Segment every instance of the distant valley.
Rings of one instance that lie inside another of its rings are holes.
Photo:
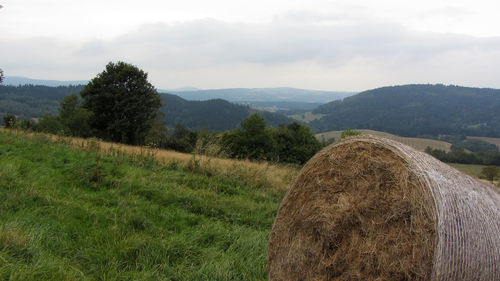
[[[194,130],[204,129],[218,131],[231,130],[238,127],[240,122],[253,113],[259,113],[265,117],[267,123],[275,127],[295,121],[309,125],[315,133],[353,129],[364,129],[380,131],[402,136],[431,138],[440,135],[452,135],[490,137],[500,137],[500,90],[440,85],[401,85],[381,88],[365,91],[358,94],[339,92],[317,91],[288,88],[199,90],[187,89],[170,94],[163,93],[164,106],[160,109],[165,113],[165,120],[170,128],[181,123]],[[79,92],[83,86],[61,86],[57,87],[39,86],[13,86],[1,85],[0,90],[0,115],[11,113],[23,118],[40,118],[46,113],[56,113],[60,101],[66,95]]]
[[[162,92],[174,94],[188,100],[194,100],[205,101],[211,99],[221,99],[240,104],[245,104],[257,109],[275,112],[279,111],[294,110],[312,110],[321,104],[340,99],[357,94],[354,92],[327,91],[309,90],[285,87],[279,88],[238,88],[222,89],[200,90],[193,90],[169,91],[159,90]]]
[[[242,121],[254,113],[258,113],[263,116],[267,124],[276,128],[281,124],[287,124],[295,121],[283,114],[266,111],[260,111],[244,105],[231,103],[222,99],[215,99],[200,101],[190,101],[175,95],[167,94],[162,94],[164,105],[161,110],[165,115],[165,120],[169,126],[176,124],[182,124],[193,130],[199,130],[204,129],[214,131],[222,131],[236,129]]]
[[[36,85],[54,87],[62,86],[79,85],[84,85],[88,83],[88,80],[71,80],[67,81],[63,80],[52,80],[36,79],[24,77],[16,76],[5,76],[3,83],[3,85],[13,86],[26,85]]]

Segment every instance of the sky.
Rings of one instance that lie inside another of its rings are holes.
[[[119,0],[0,0],[0,66],[6,76],[21,76],[39,79],[68,80],[90,80],[103,70],[108,61],[126,61],[148,72],[151,83],[157,88],[168,89],[190,86],[205,89],[245,87],[249,88],[272,87],[292,87],[323,90],[346,91],[361,91],[384,86],[420,83],[438,83],[477,87],[500,88],[500,18],[497,14],[500,9],[500,1],[496,0],[375,0],[254,0],[250,1],[234,0],[143,0],[139,1]]]

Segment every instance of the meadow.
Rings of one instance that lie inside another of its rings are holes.
[[[268,236],[279,205],[291,181],[295,178],[299,167],[274,165],[269,163],[232,160],[103,142],[95,139],[81,139],[1,129],[0,134],[0,280],[265,280]],[[479,167],[460,165],[459,169],[477,175]]]
[[[443,150],[447,152],[450,151],[451,143],[446,142],[437,140],[427,139],[421,138],[403,137],[383,132],[371,130],[359,129],[361,130],[354,130],[362,133],[360,134],[369,134],[377,136],[383,137],[397,141],[412,147],[417,150],[424,151],[427,147],[431,147],[433,149],[439,149]],[[332,138],[334,138],[336,142],[340,140],[342,131],[331,131],[329,132],[316,134],[316,137],[321,141],[327,141]]]
[[[86,145],[70,143],[67,139],[56,140],[44,135],[27,135],[3,131],[0,135],[0,280],[265,280],[265,274],[268,237],[276,211],[284,195],[284,189],[267,185],[261,181],[246,182],[237,178],[214,174],[200,169],[200,160],[192,159],[186,161],[174,160],[164,163],[149,152],[125,153],[107,147],[107,153],[103,153],[103,146],[96,141],[88,140]]]

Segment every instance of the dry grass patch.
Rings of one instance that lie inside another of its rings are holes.
[[[134,146],[102,141],[94,138],[87,139],[61,136],[39,133],[27,132],[16,130],[2,129],[3,132],[11,134],[21,134],[34,137],[39,136],[50,138],[51,140],[69,144],[78,149],[93,151],[113,156],[118,158],[125,155],[140,158],[154,159],[168,165],[178,165],[184,168],[210,176],[224,176],[240,180],[251,185],[283,191],[287,190],[291,182],[296,176],[298,172],[298,168],[292,165],[282,164],[271,164],[267,162],[260,162],[245,160],[240,160],[214,157],[195,154],[182,153],[174,151],[142,146]]]

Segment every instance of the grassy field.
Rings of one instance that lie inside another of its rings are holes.
[[[0,133],[0,280],[264,280],[268,236],[278,206],[284,194],[284,190],[215,174],[208,177],[205,171],[197,170],[196,159],[188,162],[172,161],[162,165],[152,154],[128,154],[110,151],[104,155],[98,145],[75,148],[75,144],[53,140],[43,135],[22,136],[24,135]]]
[[[482,140],[496,145],[500,147],[500,138],[481,137],[473,136],[467,136],[467,139],[473,139]]]
[[[278,207],[290,183],[297,173],[297,167],[203,157],[167,151],[113,144],[92,140],[75,139],[39,134],[26,134],[18,131],[0,130],[0,280],[266,280],[265,272],[268,236]],[[482,167],[474,165],[452,165],[469,174],[477,175]]]
[[[302,122],[308,123],[312,121],[317,119],[321,119],[323,117],[327,115],[325,114],[314,114],[311,112],[305,112],[304,114],[300,114],[290,115],[289,117]]]
[[[361,129],[363,130],[354,130],[360,132],[363,134],[369,134],[383,137],[397,141],[412,147],[420,151],[424,151],[428,146],[434,149],[439,149],[447,151],[450,151],[451,144],[447,142],[436,140],[427,139],[421,138],[414,138],[402,137],[387,133],[383,132]],[[320,141],[324,140],[327,141],[332,138],[334,138],[336,142],[340,140],[342,131],[331,131],[329,132],[316,134],[316,136]]]
[[[466,164],[451,163],[449,163],[447,164],[462,172],[473,176],[476,177],[480,177],[482,168],[486,166],[482,165]]]

